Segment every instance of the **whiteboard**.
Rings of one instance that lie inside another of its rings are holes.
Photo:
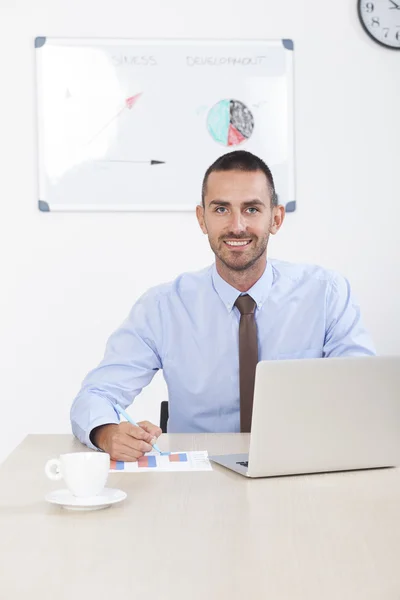
[[[201,200],[201,183],[206,170],[221,154],[244,148],[263,158],[272,171],[279,200],[290,213],[295,210],[293,129],[293,42],[289,40],[250,41],[66,39],[40,37],[35,40],[36,55],[39,162],[39,209],[45,211],[179,211],[192,210]]]

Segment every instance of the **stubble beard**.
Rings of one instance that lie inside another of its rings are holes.
[[[234,253],[231,260],[227,254],[230,250],[223,251],[225,239],[237,240],[250,238],[248,236],[244,236],[240,237],[236,236],[226,236],[219,238],[217,245],[210,243],[211,249],[219,260],[229,269],[236,272],[242,272],[252,268],[265,253],[268,245],[269,237],[270,233],[268,232],[265,237],[261,240],[258,238],[251,237],[253,247],[252,255],[248,257],[248,259],[243,261],[239,253],[236,259]]]

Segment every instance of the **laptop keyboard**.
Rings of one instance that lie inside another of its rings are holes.
[[[248,466],[248,461],[240,461],[235,464],[238,464],[242,466],[247,468]]]

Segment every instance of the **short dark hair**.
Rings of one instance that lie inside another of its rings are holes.
[[[208,177],[213,172],[217,172],[238,170],[246,172],[252,172],[261,171],[265,174],[271,196],[271,204],[275,207],[278,203],[278,198],[276,193],[272,174],[268,166],[262,159],[248,151],[238,150],[220,156],[207,170],[204,177],[202,187],[202,205],[205,206],[204,200],[206,194]]]

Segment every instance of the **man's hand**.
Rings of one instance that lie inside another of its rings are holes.
[[[139,423],[140,427],[137,427],[127,422],[123,422],[119,424],[108,424],[100,426],[94,429],[91,435],[91,439],[94,445],[108,453],[113,460],[128,461],[132,462],[143,456],[145,452],[149,452],[153,449],[151,443],[154,443],[161,432],[160,428],[147,421]]]
[[[162,432],[161,428],[148,421],[142,421],[137,424],[148,433],[149,433],[154,440],[152,443],[156,442],[157,438],[162,434]]]

